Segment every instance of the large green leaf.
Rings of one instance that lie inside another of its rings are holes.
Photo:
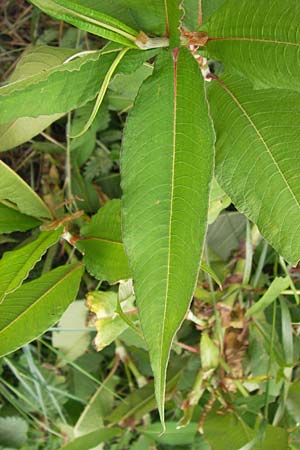
[[[76,59],[67,61],[56,66],[14,82],[0,88],[0,123],[7,123],[20,117],[37,117],[43,115],[62,114],[85,104],[96,96],[110,67],[122,47],[116,44],[112,44],[99,51],[82,55]],[[147,51],[133,50],[128,51],[115,73],[129,73],[135,70],[159,50],[155,49]]]
[[[16,209],[5,204],[0,204],[0,233],[10,233],[16,231],[26,231],[33,228],[37,227],[41,222],[33,217],[23,214]]]
[[[67,307],[75,299],[78,289],[83,269],[81,265],[67,265],[58,268],[33,281],[27,283],[13,293],[7,295],[0,306],[0,356],[10,353],[31,341],[43,333],[58,320]]]
[[[47,206],[41,199],[26,183],[21,177],[2,161],[0,161],[0,200],[8,201],[17,206],[21,213],[22,213],[39,218],[45,218],[50,219],[52,216]]]
[[[300,59],[300,4],[298,0],[283,1],[279,0],[258,0],[249,2],[248,0],[228,0],[208,22],[207,27],[209,38],[207,45],[210,56],[222,61],[226,72],[235,69],[250,78],[256,87],[270,87],[300,89],[299,75]]]
[[[186,49],[182,48],[177,55],[165,50],[158,58],[153,76],[147,79],[140,91],[126,126],[122,159],[123,215],[124,240],[133,273],[135,291],[143,330],[150,352],[150,357],[156,385],[156,396],[162,420],[164,415],[163,411],[166,368],[172,341],[188,309],[197,277],[206,225],[210,182],[212,174],[213,154],[213,135],[207,112],[204,90],[204,82],[196,62]]]
[[[30,47],[21,58],[17,65],[15,70],[9,80],[10,83],[27,78],[31,76],[62,64],[66,59],[76,52],[76,50],[67,49],[44,46],[38,46],[36,47]],[[0,125],[0,151],[7,150],[27,141],[41,132],[62,115],[56,114],[51,116],[42,116],[34,119],[26,117],[17,119],[9,123]]]
[[[257,224],[261,232],[274,248],[289,261],[296,264],[300,257],[300,185],[299,181],[300,163],[298,153],[300,134],[300,95],[296,92],[274,89],[255,91],[247,80],[236,76],[224,76],[222,81],[213,81],[209,88],[209,99],[217,137],[216,152],[216,176],[221,186],[230,197],[237,208]]]
[[[84,253],[84,262],[88,271],[94,276],[101,280],[106,280],[112,284],[122,279],[130,278],[131,275],[127,259],[122,242],[121,227],[121,221],[120,200],[112,200],[99,210],[97,214],[93,216],[90,223],[82,227],[81,232],[82,238],[76,242],[76,247]]]
[[[139,32],[129,27],[117,19],[104,13],[88,7],[87,5],[80,1],[64,0],[30,0],[32,3],[43,11],[59,20],[65,21],[83,30],[110,40],[123,44],[123,45],[136,47],[134,43]]]
[[[0,305],[5,296],[18,288],[25,278],[26,279],[30,271],[41,258],[48,248],[57,242],[63,229],[59,229],[55,231],[41,233],[39,237],[34,241],[17,250],[6,252],[0,261]]]

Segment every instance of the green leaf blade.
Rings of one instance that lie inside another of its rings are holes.
[[[167,22],[167,26],[166,26],[169,37],[170,47],[171,49],[180,47],[180,24],[181,18],[183,14],[183,10],[181,8],[181,4],[180,0],[164,0],[165,4]]]
[[[0,161],[0,200],[9,201],[17,206],[21,213],[38,218],[51,219],[52,216],[49,209],[39,196],[35,193],[25,181],[7,165],[2,161]]]
[[[197,65],[187,50],[181,49],[174,61],[171,52],[164,52],[160,57],[153,75],[143,85],[126,127],[122,160],[123,186],[123,219],[124,241],[133,273],[135,291],[143,330],[149,349],[153,372],[156,380],[156,396],[162,420],[164,403],[165,375],[171,344],[175,334],[180,326],[189,306],[198,272],[203,240],[206,228],[209,189],[212,172],[213,150],[213,135],[207,113],[204,90],[204,82]]]
[[[91,8],[86,7],[85,5],[79,2],[75,2],[68,0],[32,0],[30,2],[46,13],[58,20],[62,20],[75,26],[80,29],[93,34],[118,43],[135,48],[136,46],[134,42],[138,32],[132,29],[118,20]]]
[[[90,223],[81,228],[82,239],[76,241],[76,247],[84,253],[84,262],[88,271],[98,279],[108,281],[111,285],[122,279],[127,279],[131,277],[131,273],[128,264],[127,258],[122,241],[121,224],[121,209],[119,200],[112,200],[99,210],[93,217]]]
[[[41,233],[37,239],[31,243],[17,250],[11,251],[4,254],[0,261],[0,271],[1,275],[0,282],[0,305],[6,295],[18,288],[25,278],[26,279],[30,271],[41,258],[48,248],[57,242],[63,230],[59,229],[55,231]]]
[[[253,90],[251,84],[246,79],[235,76],[223,76],[221,81],[213,81],[209,89],[209,100],[217,137],[216,152],[216,177],[221,186],[229,196],[236,207],[258,225],[261,232],[268,241],[285,259],[294,264],[299,260],[300,252],[299,226],[300,220],[300,193],[299,176],[300,164],[297,151],[300,135],[300,118],[299,107],[300,97],[297,92],[272,89],[266,90]]]
[[[42,222],[30,216],[22,214],[21,212],[16,209],[0,203],[0,233],[10,233],[16,231],[26,231],[33,228],[37,227]]]
[[[0,307],[0,356],[3,356],[16,350],[39,336],[57,321],[70,303],[75,299],[78,289],[83,269],[81,265],[59,267],[35,280],[25,284],[21,288],[6,296]]]
[[[256,2],[229,0],[224,5],[210,20],[207,25],[207,29],[209,36],[207,46],[210,56],[219,60],[223,63],[226,71],[237,71],[250,79],[257,88],[275,87],[281,89],[292,89],[300,91],[299,76],[300,54],[300,3],[296,0],[285,2],[281,0],[265,0]]]

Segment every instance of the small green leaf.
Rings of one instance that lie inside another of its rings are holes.
[[[8,206],[0,202],[0,233],[10,233],[16,231],[26,231],[36,227],[42,222],[30,216],[23,214],[16,209]]]
[[[200,352],[201,364],[202,368],[206,371],[208,371],[212,369],[216,369],[218,367],[220,360],[220,351],[219,349],[212,340],[209,336],[207,332],[203,332],[201,335],[200,348]]]
[[[213,153],[213,138],[204,91],[204,81],[196,62],[187,50],[183,48],[173,55],[170,51],[163,51],[158,58],[154,74],[145,81],[140,90],[133,109],[130,113],[124,134],[122,159],[123,221],[124,243],[128,254],[133,274],[134,286],[144,335],[149,348],[151,362],[156,384],[156,396],[162,420],[164,416],[163,410],[166,367],[172,341],[188,309],[197,277],[206,225],[210,182],[212,175]]]
[[[263,296],[247,311],[246,315],[246,319],[250,318],[251,316],[259,314],[263,311],[269,306],[278,298],[282,291],[288,288],[290,282],[288,277],[283,278],[281,277],[276,277],[271,284]]]
[[[83,269],[82,265],[66,265],[58,268],[33,281],[27,283],[14,292],[6,296],[0,307],[0,356],[3,356],[16,350],[39,336],[60,319],[60,317],[69,304],[75,299],[79,286]]]
[[[299,76],[300,54],[300,5],[298,0],[291,0],[287,1],[277,0],[251,1],[247,0],[228,0],[211,18],[206,27],[209,35],[207,46],[210,56],[222,62],[226,73],[233,70],[240,72],[254,83],[257,88],[275,87],[281,89],[289,89],[300,90]]]
[[[2,161],[0,161],[0,200],[7,200],[17,206],[21,213],[22,213],[39,218],[51,219],[51,214],[47,206],[35,192],[25,182],[21,177]]]
[[[104,205],[92,218],[90,223],[82,227],[81,232],[82,238],[76,242],[76,247],[84,253],[84,262],[88,271],[94,276],[101,280],[106,280],[111,284],[123,279],[127,279],[131,276],[126,254],[123,246],[121,232],[121,221],[120,200],[112,200]]]
[[[59,449],[62,450],[88,450],[92,449],[98,445],[102,443],[107,443],[115,437],[120,436],[124,431],[119,428],[100,428],[97,430],[77,438]]]
[[[27,277],[30,271],[50,247],[57,242],[62,232],[62,228],[55,231],[41,233],[39,237],[34,241],[24,246],[17,250],[10,251],[5,253],[4,254],[0,261],[0,271],[1,275],[0,280],[0,304],[1,304],[5,296],[18,288]]]
[[[95,314],[97,319],[95,323],[97,334],[94,341],[96,349],[100,351],[105,347],[109,345],[114,341],[128,328],[128,324],[116,313],[117,309],[117,303],[118,293],[111,291],[97,291],[93,292],[90,292],[87,297],[87,306],[91,312]],[[134,309],[134,296],[132,295],[122,303],[122,309],[125,312]]]

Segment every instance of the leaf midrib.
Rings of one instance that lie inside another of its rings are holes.
[[[275,44],[295,46],[300,47],[300,42],[294,42],[278,40],[261,38],[240,37],[209,37],[207,42],[214,41],[242,41],[266,43]]]
[[[262,143],[276,168],[278,172],[286,186],[297,206],[300,210],[300,204],[286,178],[279,165],[273,155],[271,150],[268,145],[261,133],[245,109],[241,104],[237,98],[233,93],[221,79],[217,77],[214,78],[223,89],[227,92],[243,114],[253,128],[259,139]]]
[[[68,272],[53,285],[48,289],[37,299],[26,309],[5,327],[1,330],[0,331],[0,336],[4,334],[6,330],[10,328],[14,325],[16,321],[20,320],[20,318],[26,314],[38,303],[47,295],[50,293],[70,275],[80,268],[82,265],[80,264],[76,266],[73,269]]]
[[[174,88],[173,119],[173,131],[172,154],[172,171],[171,182],[170,205],[170,209],[168,235],[168,249],[167,272],[166,289],[164,307],[161,336],[160,359],[160,391],[162,387],[162,402],[164,405],[165,392],[164,388],[165,368],[162,364],[163,356],[163,352],[165,329],[167,309],[169,295],[170,273],[171,249],[173,214],[174,191],[175,185],[175,170],[176,156],[177,134],[176,132],[177,128],[177,78],[178,62],[179,52],[175,48],[173,55],[174,63],[173,67],[174,71]],[[178,52],[176,55],[174,52]]]
[[[96,237],[90,236],[92,237],[84,237],[84,238],[79,240],[78,242],[82,242],[89,241],[93,240],[102,242],[111,244],[115,244],[118,245],[123,246],[123,242],[109,239],[102,238]]]

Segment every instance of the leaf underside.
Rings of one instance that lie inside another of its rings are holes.
[[[174,62],[171,51],[164,51],[158,58],[153,76],[147,79],[140,91],[134,109],[130,114],[125,131],[122,156],[123,218],[124,241],[133,274],[135,289],[143,331],[149,348],[152,367],[156,382],[155,386],[156,396],[162,420],[163,411],[166,367],[173,338],[183,319],[190,303],[198,272],[203,240],[205,235],[210,181],[212,176],[213,154],[213,137],[205,99],[203,79],[196,63],[187,50],[182,48]]]
[[[220,184],[238,209],[249,217],[257,225],[264,236],[276,250],[290,262],[295,264],[300,258],[300,186],[299,182],[300,162],[297,150],[300,137],[300,95],[296,92],[273,89],[257,91],[253,89],[249,81],[238,76],[223,75],[221,82],[213,81],[209,87],[208,95],[216,133],[216,175]]]
[[[209,55],[221,61],[224,66],[226,72],[238,71],[252,81],[257,88],[275,87],[281,89],[289,89],[300,90],[299,68],[300,64],[300,4],[298,0],[283,1],[279,0],[258,0],[250,2],[246,0],[229,0],[212,17],[206,26],[209,36],[209,40],[207,44]]]

